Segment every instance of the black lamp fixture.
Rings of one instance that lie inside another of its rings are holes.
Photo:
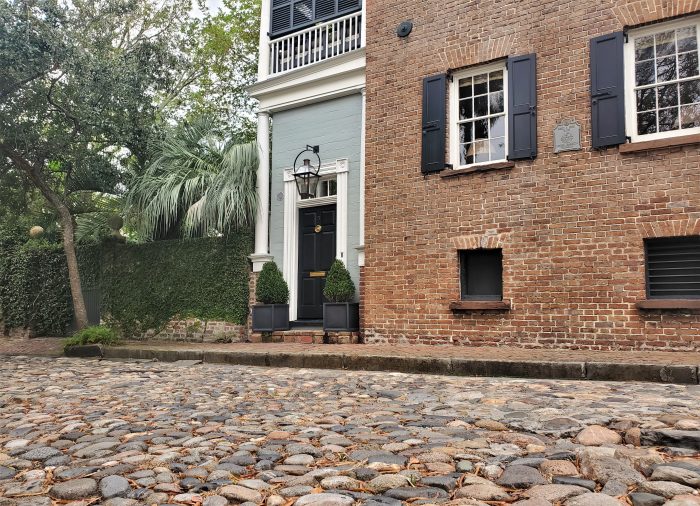
[[[319,146],[313,146],[307,145],[305,149],[297,155],[294,164],[294,170],[293,174],[299,195],[303,199],[315,198],[320,177],[319,173],[320,169],[321,161],[319,153]],[[317,163],[313,166],[310,160],[314,157],[310,155],[315,155]],[[302,164],[297,163],[302,159]]]

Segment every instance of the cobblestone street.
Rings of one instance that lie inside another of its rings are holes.
[[[125,506],[141,504],[179,504],[215,506],[238,504],[325,506],[424,504],[484,505],[509,503],[523,506],[700,505],[700,386],[448,377],[382,373],[148,362],[116,362],[4,356],[0,381],[0,506],[59,504]]]

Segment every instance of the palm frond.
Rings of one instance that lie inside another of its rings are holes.
[[[214,128],[212,123],[205,119],[191,123],[187,123],[167,135],[160,146],[154,161],[143,174],[134,180],[127,201],[128,215],[144,238],[152,239],[168,235],[175,227],[183,237],[226,233],[237,228],[253,226],[257,210],[256,173],[258,162],[258,149],[256,143],[236,144],[224,142],[213,134]]]

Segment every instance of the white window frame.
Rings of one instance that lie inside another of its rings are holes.
[[[453,170],[489,165],[508,161],[509,152],[508,151],[509,144],[508,129],[509,112],[508,105],[508,71],[505,59],[501,61],[464,70],[452,74],[449,90],[450,95],[449,100],[449,124],[450,137],[449,146],[450,160]],[[503,159],[497,160],[492,160],[465,165],[461,165],[460,153],[459,130],[459,82],[461,79],[499,70],[503,70],[503,78],[505,135],[504,139],[505,145],[505,155]]]
[[[700,48],[700,16],[693,17],[651,25],[640,29],[629,30],[627,41],[624,45],[624,73],[625,123],[626,135],[634,142],[639,142],[686,136],[700,133],[700,127],[685,129],[680,129],[667,132],[659,132],[641,135],[637,134],[637,119],[635,61],[635,39],[673,29],[695,25],[698,36],[698,44]],[[688,80],[700,78],[699,76]]]

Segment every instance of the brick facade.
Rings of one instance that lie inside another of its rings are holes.
[[[591,150],[590,120],[589,39],[628,27],[700,11],[700,1],[486,0],[368,0],[367,9],[366,260],[362,281],[364,338],[368,342],[444,343],[603,350],[657,349],[700,350],[700,311],[640,311],[634,304],[645,297],[644,238],[700,234],[700,152],[698,144],[622,154],[617,147],[601,151]],[[537,53],[538,151],[536,160],[517,161],[513,168],[449,177],[433,174],[424,177],[420,170],[422,80],[425,76],[531,52]],[[510,311],[452,312],[448,304],[460,298],[458,250],[486,246],[503,248],[504,299],[511,303]],[[554,154],[553,129],[560,121],[572,119],[581,125],[582,150]],[[406,40],[395,36],[396,25],[411,18],[415,28]]]

